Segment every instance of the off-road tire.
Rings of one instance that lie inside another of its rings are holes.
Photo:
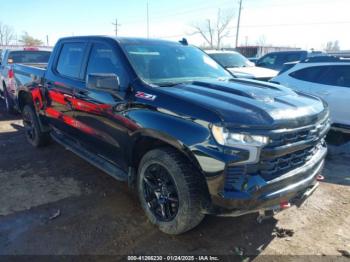
[[[205,215],[201,211],[201,201],[203,194],[201,177],[186,158],[174,149],[170,148],[159,148],[147,152],[143,157],[139,165],[137,179],[137,188],[140,201],[145,212],[151,223],[159,227],[162,232],[175,235],[183,233],[190,230],[198,225],[203,219]],[[148,205],[145,198],[144,180],[145,172],[150,165],[157,164],[165,168],[172,179],[176,188],[178,197],[178,207],[176,216],[170,221],[161,221],[156,217]]]
[[[23,124],[25,129],[25,134],[28,142],[34,146],[35,147],[42,147],[50,143],[50,137],[48,132],[42,132],[40,126],[38,117],[32,105],[26,104],[28,105],[25,105],[22,111]]]

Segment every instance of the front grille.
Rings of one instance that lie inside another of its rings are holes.
[[[270,139],[270,143],[262,150],[261,154],[262,154],[260,162],[256,164],[237,165],[227,166],[226,171],[225,190],[242,190],[246,183],[247,176],[259,176],[266,181],[270,181],[303,165],[311,159],[324,146],[324,138],[330,126],[330,122],[327,116],[325,119],[314,125],[294,130],[287,130],[271,132],[269,135]],[[303,149],[290,153],[282,154],[275,154],[272,152],[280,152],[289,148],[293,149],[298,147]]]
[[[296,152],[279,157],[266,160],[263,160],[256,164],[243,165],[237,166],[229,166],[226,168],[225,189],[230,191],[234,190],[239,191],[244,189],[245,180],[247,175],[252,176],[259,176],[266,181],[270,181],[276,178],[297,168],[302,166],[312,158],[318,151],[323,146],[321,142],[316,146],[310,147]]]
[[[272,159],[266,160],[262,160],[258,165],[258,169],[257,174],[261,176],[264,180],[269,181],[282,175],[303,165],[313,157],[319,149],[321,145],[318,145],[301,150],[296,152]]]
[[[295,131],[296,130],[278,133],[274,133],[271,137],[271,142],[269,143],[268,148],[272,148],[294,143],[302,141],[316,140],[324,136],[324,135],[329,128],[330,124],[330,122],[328,118],[325,119],[319,123],[308,128],[305,128]]]

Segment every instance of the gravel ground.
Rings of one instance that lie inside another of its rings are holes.
[[[130,191],[125,184],[117,181],[87,163],[57,144],[41,149],[34,149],[25,141],[22,124],[18,117],[6,115],[1,101],[0,109],[0,255],[87,255],[91,255],[170,254],[197,255],[201,254],[220,255],[235,255],[252,256],[258,260],[266,255],[321,255],[334,255],[340,258],[341,250],[350,251],[350,143],[339,146],[331,146],[324,173],[326,179],[315,193],[299,208],[293,207],[279,214],[262,224],[256,224],[256,214],[233,218],[206,217],[199,227],[181,236],[169,236],[160,232],[147,221],[134,192]],[[291,236],[278,237],[278,228],[290,229],[295,233]],[[290,257],[284,256],[288,262]],[[278,257],[268,257],[272,260]]]

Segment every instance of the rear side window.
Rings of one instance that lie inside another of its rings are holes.
[[[301,80],[311,82],[319,83],[319,79],[320,79],[322,75],[326,73],[328,68],[323,66],[313,66],[315,67],[310,67],[295,71],[289,74],[292,77]]]
[[[68,43],[64,44],[61,50],[58,60],[56,69],[58,73],[62,74],[61,75],[73,78],[80,78],[80,72],[84,57],[86,47],[86,43]]]
[[[9,61],[11,58],[13,64],[14,63],[26,63],[30,64],[31,63],[35,64],[38,63],[48,63],[48,62],[51,52],[47,51],[14,51],[10,52],[8,57]]]
[[[350,87],[350,66],[346,65],[335,65],[333,66],[316,66],[302,69],[294,72],[289,75],[292,77],[300,80],[307,81],[327,85],[339,86]]]
[[[334,66],[327,66],[328,70],[326,74],[322,75],[319,82],[326,85],[342,86],[346,87],[350,87],[350,66],[348,65],[338,65]]]

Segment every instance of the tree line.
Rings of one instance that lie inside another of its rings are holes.
[[[28,32],[23,32],[23,34],[18,39],[16,34],[12,27],[6,24],[4,24],[0,22],[0,45],[6,45],[17,44],[17,42],[23,45],[32,46],[39,46],[43,45],[43,41],[40,40],[33,37],[28,34]]]

